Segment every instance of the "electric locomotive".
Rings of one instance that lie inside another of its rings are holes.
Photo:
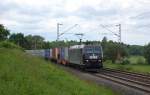
[[[103,57],[102,47],[99,45],[76,45],[71,47],[70,46],[68,54],[69,56],[69,60],[70,64],[74,64],[79,66],[85,69],[99,69],[103,67],[102,61]]]

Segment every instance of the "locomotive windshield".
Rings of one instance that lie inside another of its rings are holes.
[[[84,52],[87,53],[93,53],[93,49],[89,47],[88,47],[86,48],[85,48]]]
[[[93,49],[93,53],[101,53],[101,47],[97,46],[96,45]]]
[[[101,47],[99,46],[86,46],[84,49],[84,53],[101,53]]]

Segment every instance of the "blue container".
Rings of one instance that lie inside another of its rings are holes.
[[[65,48],[60,48],[60,60],[64,60],[65,58]]]
[[[63,60],[68,61],[68,48],[66,47],[64,48],[60,48],[60,59]]]
[[[46,59],[50,59],[50,49],[45,49],[45,57]]]

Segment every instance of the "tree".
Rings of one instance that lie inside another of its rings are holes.
[[[36,36],[33,36],[34,46],[35,49],[39,48],[43,48],[42,47],[44,43],[44,38],[38,35],[34,35]]]
[[[48,49],[52,47],[51,46],[50,42],[46,41],[45,40],[43,47],[44,49]]]
[[[108,44],[107,39],[105,36],[104,38],[103,38],[101,43],[104,55],[103,58],[104,56],[104,60],[107,59],[106,51],[107,49]]]
[[[45,42],[44,43],[44,38],[38,35],[31,36],[33,35],[29,35],[24,38],[27,40],[28,44],[29,44],[28,49],[39,49],[44,48]]]
[[[1,23],[0,25],[0,41],[6,40],[9,34],[10,34],[9,30],[7,30]]]
[[[22,48],[26,48],[28,45],[27,46],[27,41],[24,36],[24,34],[20,33],[15,33],[17,34],[13,33],[15,34],[11,34],[9,38],[10,41],[18,45],[19,46],[24,47]]]
[[[112,61],[113,63],[117,60],[118,56],[118,51],[119,53],[122,58],[128,55],[128,53],[125,47],[121,44],[116,43],[112,42],[108,42],[106,46],[105,45],[105,49],[104,50],[103,48],[104,52],[105,57],[104,55],[105,59],[113,60]]]
[[[150,42],[149,44],[145,46],[144,51],[144,57],[145,57],[147,62],[150,64]]]
[[[130,55],[143,55],[144,47],[143,46],[135,45],[128,45],[127,48]]]
[[[34,44],[33,40],[32,35],[27,35],[29,36],[25,36],[25,40],[26,39],[28,44],[27,49],[33,49],[34,48],[33,44]]]
[[[101,45],[102,43],[102,45],[104,49],[107,43],[107,38],[105,36],[102,40]]]

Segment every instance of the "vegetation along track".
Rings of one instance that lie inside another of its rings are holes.
[[[146,74],[142,74],[129,72],[125,71],[118,70],[105,68],[106,69],[101,70],[100,73],[95,73],[94,75],[98,77],[106,79],[112,81],[116,83],[118,83],[125,86],[131,87],[138,90],[143,92],[150,93],[150,75]]]

